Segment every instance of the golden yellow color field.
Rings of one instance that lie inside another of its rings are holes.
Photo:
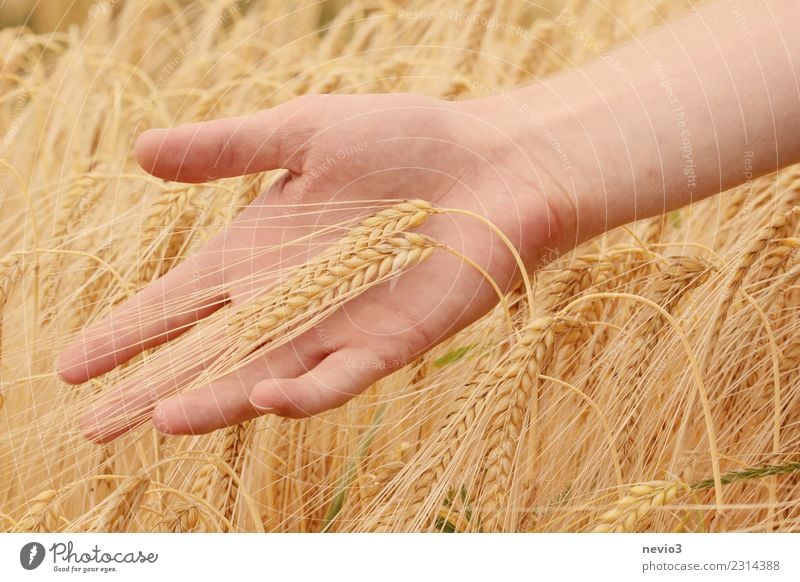
[[[800,531],[800,266],[796,251],[800,172],[796,166],[672,214],[617,230],[555,259],[489,315],[339,409],[304,421],[265,417],[204,436],[167,437],[145,425],[111,444],[99,446],[84,440],[77,419],[89,403],[155,357],[159,350],[77,388],[58,381],[54,360],[78,330],[172,268],[221,228],[272,181],[273,173],[196,185],[169,184],[145,174],[133,160],[132,143],[143,129],[247,113],[308,93],[416,92],[459,100],[494,93],[593,58],[599,52],[684,11],[683,1],[572,0],[570,27],[559,21],[561,6],[532,10],[525,2],[413,3],[355,0],[333,9],[317,3],[213,0],[185,5],[167,0],[106,1],[90,7],[83,27],[43,34],[11,28],[0,31],[0,205],[0,299],[2,310],[0,441],[0,531]],[[392,256],[392,269],[408,268],[435,250],[411,228],[435,209],[409,201],[344,234],[338,251],[358,256],[371,236]],[[253,328],[281,342],[278,315],[304,322],[335,307],[342,297],[310,303],[288,299],[319,273],[339,271],[336,252],[305,268],[260,306],[258,327],[242,325],[233,343],[247,347]],[[374,234],[376,222],[393,224],[391,240]],[[442,11],[443,16],[407,18],[400,11]],[[408,200],[425,199],[425,192],[407,192]]]

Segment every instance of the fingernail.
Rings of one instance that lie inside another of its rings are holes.
[[[251,399],[250,401],[252,406],[261,414],[269,414],[278,415],[279,413],[278,409],[275,408],[268,405],[263,405],[259,404]]]
[[[251,404],[259,413],[264,414],[278,414],[278,410],[258,397],[257,389],[253,391],[257,394],[250,393],[249,400]]]

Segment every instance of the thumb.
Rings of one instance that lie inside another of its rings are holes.
[[[282,168],[300,174],[303,157],[308,141],[316,131],[319,95],[296,98],[278,106],[247,116],[227,118],[186,125],[170,129],[148,130],[138,138],[135,149],[138,162],[147,172],[166,180],[195,183]]]

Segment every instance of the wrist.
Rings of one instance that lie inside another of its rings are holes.
[[[581,130],[581,118],[585,112],[590,115],[595,103],[565,100],[565,95],[555,93],[542,83],[536,85],[465,102],[470,110],[488,125],[488,134],[505,172],[511,173],[520,190],[517,197],[534,199],[534,205],[541,201],[546,204],[553,232],[549,246],[563,252],[568,250],[609,228],[609,218],[602,202],[593,194],[603,191],[612,180],[619,180],[607,163],[602,162]]]

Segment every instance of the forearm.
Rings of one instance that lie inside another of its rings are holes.
[[[534,115],[520,115],[505,128],[513,139],[537,151],[534,162],[541,166],[539,175],[549,177],[564,190],[561,220],[571,244],[584,241],[611,228],[688,204],[800,160],[800,10],[798,1],[721,1],[709,5],[587,65],[517,91],[505,100],[505,114],[513,116],[512,109],[524,109]]]

